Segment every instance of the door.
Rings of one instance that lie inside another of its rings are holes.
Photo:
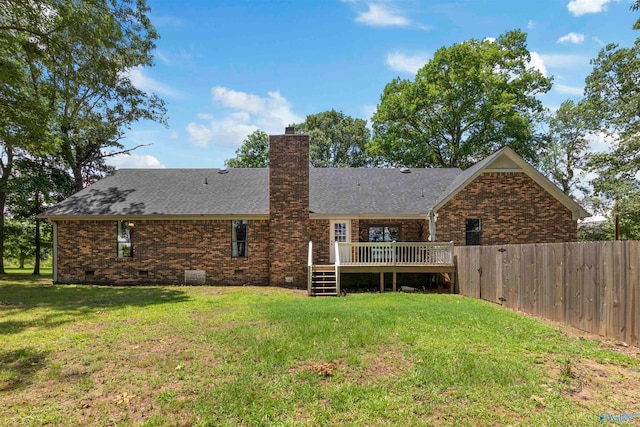
[[[335,242],[350,242],[350,220],[331,220],[330,223],[330,246],[329,250],[330,256],[330,262],[335,264],[335,259],[334,246]]]

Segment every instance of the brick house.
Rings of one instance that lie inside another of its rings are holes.
[[[122,169],[52,207],[42,215],[54,225],[53,281],[57,283],[99,283],[122,284],[151,283],[203,283],[217,285],[288,285],[302,288],[310,286],[310,276],[329,276],[334,268],[339,279],[341,272],[369,272],[380,273],[393,272],[394,289],[396,272],[449,272],[453,245],[576,241],[578,220],[589,214],[508,147],[502,149],[464,171],[456,168],[402,169],[365,168],[323,169],[309,168],[309,138],[288,128],[284,135],[270,136],[270,169]]]

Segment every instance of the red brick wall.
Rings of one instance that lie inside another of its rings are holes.
[[[307,135],[288,134],[282,135],[270,136],[270,162],[269,173],[270,207],[269,241],[270,247],[270,285],[292,285],[305,289],[307,285],[307,268],[309,233],[309,140]],[[293,132],[289,127],[286,132]]]
[[[185,270],[205,270],[207,284],[224,285],[269,285],[269,254],[268,249],[269,225],[267,220],[248,221],[248,258],[231,258],[231,220],[205,220],[201,221],[181,220],[155,221],[135,220],[131,231],[134,257],[117,259],[117,222],[113,220],[102,221],[61,221],[57,223],[58,248],[58,283],[97,283],[120,284],[150,283],[183,284]],[[85,276],[87,270],[95,271],[95,276]],[[139,271],[148,271],[148,276],[141,276]]]
[[[330,220],[311,220],[309,224],[309,236],[311,241],[313,241],[313,260],[314,264],[329,264],[329,259],[330,224]]]
[[[545,190],[524,173],[499,173],[489,172],[482,174],[459,193],[438,211],[437,228],[437,237],[439,241],[454,241],[456,245],[465,245],[465,219],[470,218],[482,218],[482,245],[507,244],[572,242],[577,240],[577,222],[572,219],[572,213]]]

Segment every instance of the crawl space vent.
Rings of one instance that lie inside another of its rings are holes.
[[[206,274],[204,270],[185,270],[185,276],[184,281],[185,285],[204,285],[206,282]]]

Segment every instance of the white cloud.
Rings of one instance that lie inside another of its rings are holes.
[[[531,67],[538,70],[543,76],[547,76],[548,75],[547,70],[543,56],[538,53],[534,51],[530,52],[530,58],[531,58],[529,62],[530,67]]]
[[[579,44],[583,42],[584,42],[584,35],[579,33],[570,32],[570,33],[561,37],[557,40],[557,43],[568,43]]]
[[[167,55],[162,51],[160,49],[156,49],[154,53],[154,57],[159,59],[162,63],[166,65],[170,65],[171,63],[171,61]]]
[[[189,142],[199,147],[207,147],[209,143],[213,138],[213,133],[210,128],[194,122],[192,122],[187,125],[186,129],[189,135]]]
[[[165,166],[155,157],[151,155],[142,155],[133,153],[129,155],[123,154],[108,158],[108,163],[118,169],[129,168],[165,168]]]
[[[382,27],[393,26],[399,26],[404,27],[410,25],[410,20],[400,14],[396,11],[390,9],[387,5],[380,3],[367,3],[368,8],[366,11],[359,13],[355,20],[366,25]]]
[[[577,87],[559,84],[554,84],[553,86],[556,91],[563,94],[576,95],[582,96],[584,93],[584,88],[582,87]]]
[[[241,144],[247,135],[258,129],[270,134],[280,134],[284,132],[285,127],[291,124],[302,122],[304,119],[293,112],[290,103],[277,91],[268,92],[266,97],[235,90],[220,86],[211,88],[212,104],[228,111],[214,116],[209,114],[199,114],[197,119],[209,121],[206,124],[191,122],[187,127],[191,143],[198,146],[205,147],[212,142],[217,145],[235,148]]]
[[[154,26],[159,27],[180,27],[184,25],[183,21],[173,16],[151,16],[151,20]]]
[[[386,60],[388,65],[392,70],[400,72],[414,74],[429,61],[429,55],[425,54],[406,55],[397,51],[388,54]]]
[[[212,87],[212,96],[214,101],[219,101],[223,106],[235,109],[244,110],[248,111],[250,113],[255,114],[264,109],[266,104],[264,99],[258,96],[244,92],[235,91],[221,86]]]
[[[576,68],[589,67],[589,63],[590,59],[589,56],[585,56],[572,54],[543,54],[540,55],[547,67],[556,68],[561,68],[565,69],[570,68]]]
[[[531,29],[535,28],[535,22],[533,20],[529,20],[527,24],[527,29]]]
[[[179,138],[179,133],[176,131],[175,131],[171,133],[170,138],[170,139],[174,140]]]
[[[605,43],[599,38],[595,36],[594,37],[593,35],[592,40],[601,46],[605,47]]]
[[[571,0],[567,5],[568,10],[575,16],[579,16],[584,14],[593,13],[599,13],[607,10],[607,4],[613,0]]]
[[[617,140],[617,135],[609,135],[603,132],[597,132],[586,136],[590,143],[589,152],[610,152],[614,146]]]
[[[178,99],[182,98],[182,94],[178,91],[146,75],[140,67],[130,68],[126,73],[125,76],[129,78],[132,84],[137,88],[144,91],[154,92],[156,94]]]

